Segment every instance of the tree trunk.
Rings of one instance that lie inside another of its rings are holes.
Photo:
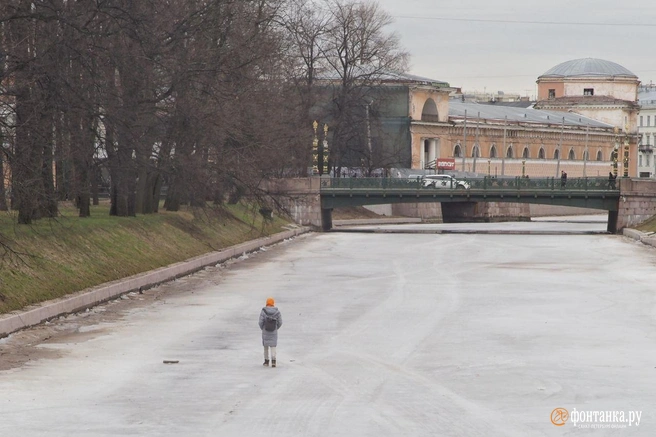
[[[8,206],[6,198],[5,178],[4,167],[4,150],[0,150],[0,211],[8,211]],[[0,134],[0,146],[3,142],[3,138]]]

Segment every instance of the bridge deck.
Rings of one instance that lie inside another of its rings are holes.
[[[339,178],[323,180],[320,189],[322,208],[330,209],[338,207],[374,204],[422,202],[503,202],[547,204],[582,207],[613,211],[618,209],[619,190],[614,182],[604,178],[569,178],[564,184],[557,178],[530,179],[526,178],[487,178],[458,180],[466,183],[457,187],[452,184],[435,187],[425,187],[421,179],[413,180],[397,178]]]

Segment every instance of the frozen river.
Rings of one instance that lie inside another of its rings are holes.
[[[348,233],[313,234],[271,248],[225,268],[212,268],[147,293],[158,294],[152,304],[138,306],[112,321],[87,322],[78,334],[55,338],[39,347],[57,351],[59,357],[43,359],[0,373],[0,436],[330,436],[611,436],[656,436],[656,251],[618,236],[571,233],[605,230],[598,220],[580,220],[578,224],[545,222],[486,225],[429,225],[465,230],[473,228],[536,231],[534,235],[474,234]],[[640,422],[624,429],[579,429],[570,419],[560,428],[552,423],[563,416],[551,414],[557,408],[578,411],[640,412]],[[285,320],[279,335],[278,368],[264,368],[257,318],[267,296],[274,296]],[[561,236],[538,233],[560,229],[567,232]],[[428,229],[421,225],[405,225],[402,229]],[[178,360],[179,364],[163,364],[163,360]]]

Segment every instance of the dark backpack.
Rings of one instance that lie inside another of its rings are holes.
[[[277,318],[274,316],[270,315],[265,312],[264,323],[264,329],[267,331],[271,332],[276,330],[277,326]]]

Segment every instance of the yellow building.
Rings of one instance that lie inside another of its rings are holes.
[[[637,77],[623,67],[608,61],[593,59],[585,59],[565,62],[551,69],[538,78],[538,93],[540,99],[532,108],[513,105],[471,103],[453,99],[446,101],[441,94],[437,99],[423,88],[417,89],[409,87],[411,148],[411,169],[433,168],[436,159],[455,159],[455,169],[477,175],[558,177],[563,170],[571,177],[606,177],[614,168],[614,157],[617,153],[617,171],[622,177],[625,167],[630,177],[637,174]],[[433,118],[434,107],[439,109]]]

